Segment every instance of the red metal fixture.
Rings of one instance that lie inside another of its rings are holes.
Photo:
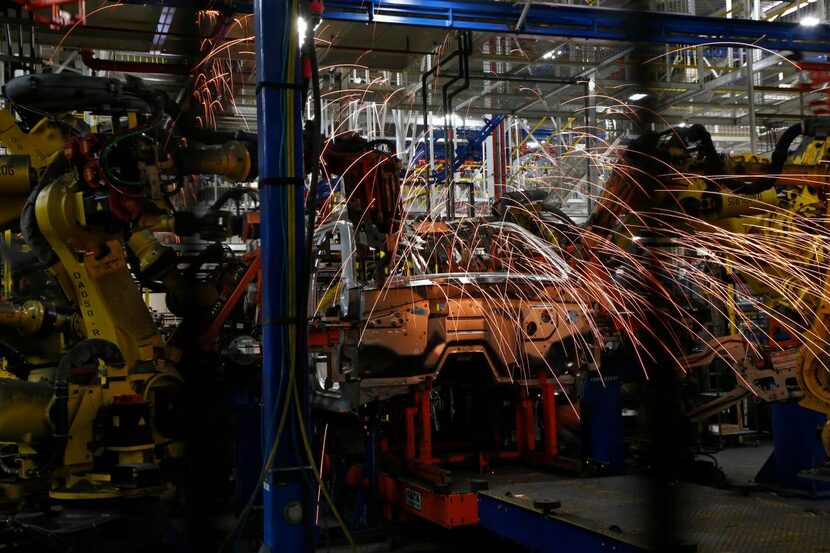
[[[202,348],[206,350],[210,349],[214,339],[218,334],[228,317],[236,307],[244,294],[249,284],[259,275],[261,264],[259,250],[251,254],[248,266],[244,274],[225,301],[221,309],[204,335],[202,341]]]
[[[498,201],[504,191],[504,187],[507,181],[506,159],[505,152],[506,145],[505,142],[505,129],[503,121],[496,129],[493,134],[493,157],[494,179],[494,201]]]
[[[809,82],[801,85],[803,90],[810,91],[816,90],[830,82],[830,63],[806,62],[802,62],[797,65],[803,71],[807,71]],[[823,115],[830,114],[830,89],[826,89],[826,92],[823,98],[810,101],[809,105],[813,113],[817,115]]]
[[[12,0],[16,3],[20,5],[27,11],[33,12],[45,9],[50,9],[50,16],[45,16],[37,13],[33,13],[33,18],[36,22],[48,25],[51,29],[56,30],[65,27],[84,24],[86,20],[85,0]],[[76,4],[76,15],[67,17],[61,14],[61,7],[70,4]]]
[[[518,390],[515,403],[517,446],[515,450],[480,452],[469,452],[463,445],[433,442],[432,423],[432,382],[428,379],[422,388],[414,391],[411,396],[411,402],[403,408],[401,428],[380,442],[381,457],[391,466],[402,467],[405,472],[398,474],[380,473],[378,487],[382,510],[387,518],[403,520],[416,516],[447,528],[478,524],[477,496],[475,490],[451,491],[452,473],[445,467],[452,464],[477,462],[481,474],[489,473],[492,460],[515,459],[535,465],[573,469],[573,463],[558,457],[557,420],[555,398],[555,384],[541,371],[538,375],[539,389],[530,389],[523,387]],[[362,467],[351,467],[346,479],[350,485],[367,491],[368,483],[362,480]],[[312,341],[337,340],[336,336],[312,333]],[[535,399],[539,400],[541,419],[536,418]],[[540,440],[537,440],[537,427],[540,431]]]

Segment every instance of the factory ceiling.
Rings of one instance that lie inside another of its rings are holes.
[[[520,116],[533,126],[544,117],[543,127],[561,128],[576,119],[591,118],[610,137],[630,133],[636,126],[635,111],[644,106],[655,112],[657,122],[676,125],[700,122],[714,128],[716,138],[734,148],[748,142],[752,118],[760,136],[787,126],[788,122],[801,116],[809,102],[825,92],[783,54],[744,48],[734,44],[688,47],[525,36],[473,33],[468,88],[454,97],[452,111],[465,125],[480,122],[483,115],[500,113]],[[21,6],[7,2],[2,53],[8,59],[27,60],[50,70],[137,75],[181,100],[202,103],[201,123],[224,129],[255,129],[253,26],[252,15],[181,7],[124,4],[93,0],[85,2],[86,17],[80,22],[69,4],[65,19],[51,28],[33,19],[49,17],[50,12],[23,13],[28,22],[11,19]],[[455,32],[446,29],[325,21],[315,31],[325,102],[334,106],[341,118],[347,115],[346,105],[370,101],[382,106],[383,112],[421,110],[421,74],[457,47]],[[653,10],[741,18],[749,16],[740,7],[728,11],[726,2],[674,0],[654,3]],[[762,19],[795,20],[824,3],[810,2],[796,4],[762,1],[759,6]],[[441,67],[428,82],[428,109],[442,116],[442,86],[461,71],[456,58]],[[617,0],[601,3],[602,7],[623,7]],[[752,78],[748,78],[747,61],[753,65]]]

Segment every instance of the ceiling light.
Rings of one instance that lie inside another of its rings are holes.
[[[301,48],[305,38],[308,25],[306,21],[302,16],[298,16],[297,22],[297,26],[299,38],[299,44]]]
[[[817,17],[813,16],[805,16],[799,22],[801,26],[809,27],[813,27],[819,25],[821,21]]]
[[[542,56],[543,58],[544,59],[554,59],[558,52],[557,52],[553,50],[547,52]]]
[[[647,97],[649,95],[646,93],[636,93],[629,96],[629,100],[631,101],[635,101],[635,102],[643,99]]]

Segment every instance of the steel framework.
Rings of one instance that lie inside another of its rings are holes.
[[[787,49],[825,52],[830,50],[830,27],[823,25],[808,27],[792,23],[733,19],[564,5],[531,5],[523,18],[523,6],[489,0],[327,0],[325,4],[324,19],[370,23],[384,23],[501,33],[517,33],[533,35],[685,45],[720,43],[736,45],[749,44],[775,50]]]

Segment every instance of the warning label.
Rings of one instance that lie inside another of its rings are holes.
[[[406,504],[416,510],[421,511],[422,509],[421,493],[419,491],[409,488],[405,488],[405,498]]]

